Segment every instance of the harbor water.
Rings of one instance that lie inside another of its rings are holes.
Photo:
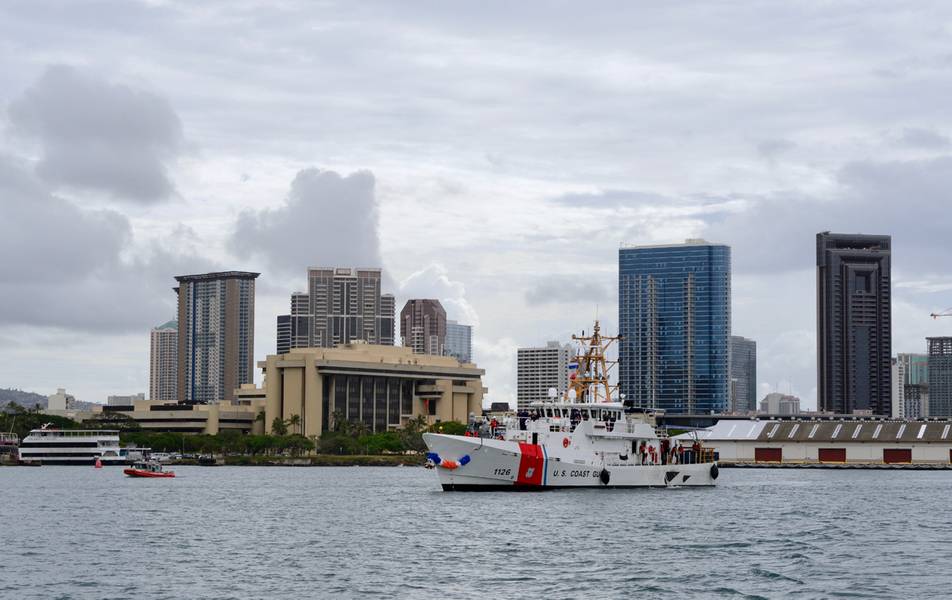
[[[946,507],[952,494],[952,472],[919,472],[722,469],[718,487],[710,489],[569,490],[540,493],[441,493],[434,474],[421,468],[331,468],[175,467],[175,480],[126,479],[119,468],[46,467],[0,469],[0,537],[4,550],[0,563],[0,599],[305,598],[338,597],[419,598],[629,598],[633,597],[688,598],[941,598],[952,594],[952,519]]]

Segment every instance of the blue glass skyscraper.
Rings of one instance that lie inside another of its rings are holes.
[[[690,413],[695,414],[726,411],[728,405],[730,385],[731,281],[730,247],[701,240],[688,240],[683,244],[655,246],[623,247],[619,252],[619,373],[620,392],[636,406],[665,409],[668,413]]]

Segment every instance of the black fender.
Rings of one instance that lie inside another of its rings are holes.
[[[719,469],[717,464],[715,462],[710,468],[710,475],[712,479],[712,480],[716,480],[718,477],[719,473]]]
[[[599,474],[599,478],[602,484],[607,485],[609,485],[608,484],[610,480],[610,474],[608,470],[607,469],[603,469]]]

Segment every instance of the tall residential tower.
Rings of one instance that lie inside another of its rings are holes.
[[[926,339],[928,344],[928,417],[952,417],[952,337],[931,337]]]
[[[439,300],[431,299],[412,299],[407,301],[401,312],[401,337],[403,346],[412,348],[414,353],[420,354],[443,355],[445,347],[447,328],[446,313]]]
[[[150,381],[149,400],[174,402],[178,401],[177,386],[178,356],[178,323],[173,320],[152,329],[151,333],[150,354]]]
[[[730,379],[731,285],[731,255],[729,246],[692,239],[682,244],[622,247],[619,252],[619,376],[620,392],[636,406],[663,409],[672,413],[697,413],[724,412],[729,406]]]
[[[530,403],[549,399],[549,389],[555,389],[559,395],[565,393],[568,387],[569,375],[569,364],[573,356],[572,345],[562,345],[556,341],[551,341],[542,347],[521,348],[517,349],[517,405],[519,409],[527,408]]]
[[[731,403],[730,410],[735,413],[756,412],[757,404],[756,341],[738,336],[731,336]]]
[[[891,412],[891,280],[890,276],[891,236],[821,232],[816,235],[817,265],[817,286],[818,410],[848,415],[856,411],[888,416]]]
[[[178,276],[179,287],[175,288],[178,295],[178,358],[177,393],[179,400],[189,403],[211,403],[234,399],[234,390],[244,383],[253,383],[254,354],[254,302],[256,273],[237,271]]]

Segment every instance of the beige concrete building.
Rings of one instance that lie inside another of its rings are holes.
[[[264,401],[261,397],[254,399],[246,399],[242,403],[224,401],[208,404],[189,404],[165,403],[147,400],[134,402],[130,405],[122,406],[104,406],[101,412],[122,414],[136,421],[143,430],[148,431],[202,434],[216,434],[223,431],[232,430],[244,433],[263,433],[264,429],[263,423],[255,417],[264,409]]]
[[[297,348],[284,355],[271,355],[259,363],[265,375],[265,427],[268,433],[275,418],[290,420],[295,414],[301,419],[301,433],[307,436],[317,436],[332,428],[335,418],[364,423],[370,431],[384,431],[401,427],[419,415],[425,415],[430,423],[453,420],[465,423],[471,413],[480,414],[485,390],[482,385],[483,370],[450,357],[413,354],[411,348],[369,344],[355,342],[333,348]],[[243,393],[253,396],[251,388]]]

